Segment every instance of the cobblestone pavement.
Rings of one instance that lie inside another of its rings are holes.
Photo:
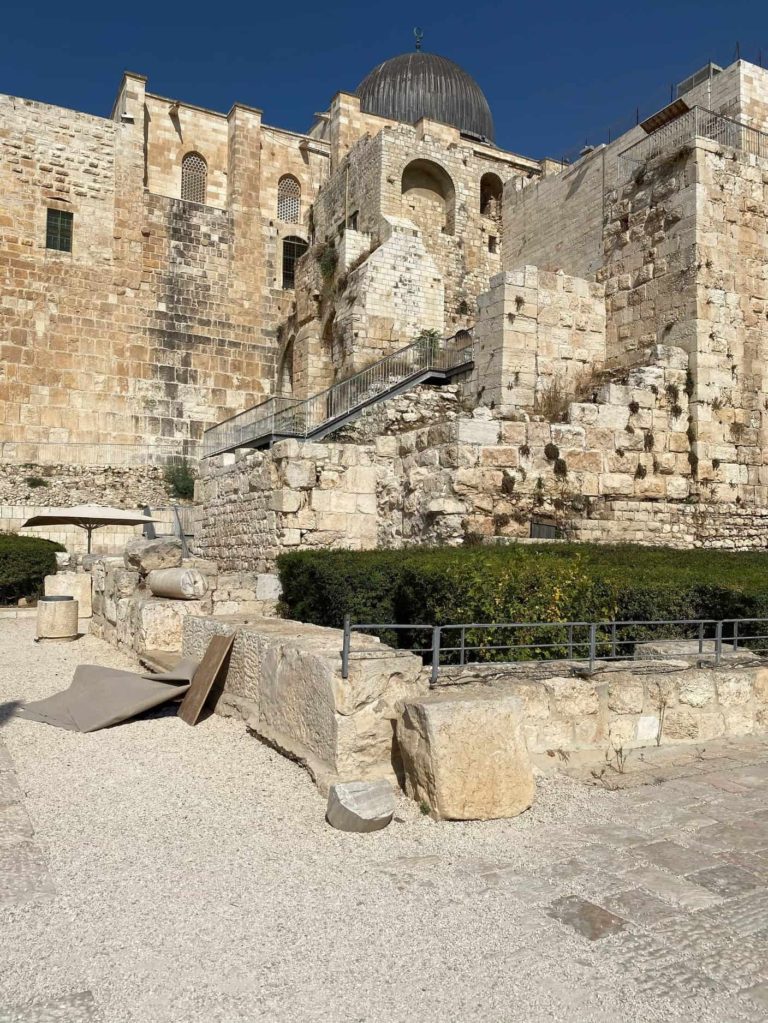
[[[513,821],[436,823],[403,798],[392,826],[374,836],[345,835],[323,824],[323,802],[301,769],[246,735],[240,723],[213,717],[194,730],[159,712],[131,725],[83,736],[11,717],[13,700],[58,689],[79,659],[112,656],[95,641],[61,653],[57,679],[16,674],[9,659],[23,632],[0,641],[6,674],[0,678],[0,1023],[315,1023],[475,1023],[614,1022],[765,1023],[768,1013],[768,737],[711,744],[671,780],[611,792],[563,777],[542,779],[534,808]]]

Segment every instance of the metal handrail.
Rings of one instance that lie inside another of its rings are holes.
[[[562,660],[587,663],[589,673],[594,673],[596,664],[630,660],[637,645],[642,643],[686,640],[697,642],[697,665],[720,666],[723,660],[723,643],[732,643],[732,653],[745,652],[768,654],[768,645],[758,648],[753,645],[757,641],[768,641],[768,633],[744,631],[746,625],[764,625],[768,630],[768,619],[757,618],[723,619],[608,620],[602,621],[461,623],[448,625],[385,623],[352,623],[349,617],[344,617],[342,651],[342,678],[348,678],[353,631],[430,633],[429,645],[409,647],[410,652],[423,655],[431,667],[431,684],[436,684],[444,655],[459,655],[448,659],[458,666],[477,664],[482,660],[467,660],[474,651],[485,655],[508,651],[507,660],[494,656],[490,663],[515,663],[551,660]],[[530,631],[541,630],[563,630],[551,641],[531,638],[529,642],[493,642],[467,642],[472,630],[503,630]],[[677,629],[678,635],[641,636],[633,635],[623,638],[621,631],[658,628]],[[445,633],[459,632],[455,645],[446,645]],[[707,642],[714,644],[711,654],[704,649]],[[360,652],[370,658],[370,648]]]
[[[634,170],[646,163],[649,159],[694,137],[706,138],[728,147],[741,150],[760,157],[768,157],[768,134],[746,124],[700,106],[695,106],[650,134],[619,154],[619,178],[629,177]]]
[[[290,436],[304,439],[316,435],[336,422],[381,399],[423,373],[455,371],[471,363],[473,355],[472,339],[468,331],[464,331],[444,339],[423,337],[402,349],[386,356],[348,378],[306,399],[277,397],[271,398],[220,423],[204,432],[203,457],[254,444],[267,438]]]

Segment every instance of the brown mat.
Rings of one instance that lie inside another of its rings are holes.
[[[68,689],[45,699],[29,703],[17,711],[18,717],[39,721],[68,730],[90,732],[119,723],[180,696],[188,691],[198,662],[183,658],[172,670],[156,675],[135,673],[93,665],[81,665],[76,668],[72,683]]]

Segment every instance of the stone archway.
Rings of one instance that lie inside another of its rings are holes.
[[[426,237],[434,237],[441,234],[453,234],[455,230],[455,190],[452,179],[445,169],[435,162],[423,159],[416,159],[407,164],[402,173],[401,188],[404,216],[416,223]]]

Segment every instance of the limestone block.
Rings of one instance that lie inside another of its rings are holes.
[[[499,423],[493,420],[471,419],[466,418],[457,420],[456,424],[457,432],[457,441],[461,444],[477,444],[490,446],[497,444],[499,433]]]
[[[77,601],[79,609],[79,615],[84,618],[90,618],[92,614],[92,580],[90,574],[66,572],[44,577],[45,596],[67,595],[71,596]]]
[[[391,649],[372,637],[356,636],[347,680],[340,677],[342,632],[276,618],[223,619],[209,617],[184,623],[184,654],[197,657],[211,635],[238,629],[225,684],[225,694],[247,702],[247,723],[256,733],[303,764],[323,791],[342,778],[362,780],[384,778],[396,781],[393,741],[397,702],[423,694],[429,686],[419,657]]]
[[[326,819],[331,826],[342,831],[358,833],[368,833],[383,829],[391,822],[395,808],[395,797],[393,788],[387,778],[369,781],[355,781],[335,784],[330,787],[327,806]]]
[[[259,573],[256,579],[256,588],[255,595],[257,600],[262,601],[274,601],[280,598],[282,591],[279,578],[276,574],[266,573]]]
[[[644,687],[641,681],[622,680],[609,683],[608,690],[608,709],[618,714],[638,714],[642,712],[644,701]]]
[[[736,673],[720,672],[715,675],[718,700],[721,707],[734,707],[746,704],[750,701],[753,690],[752,678],[745,672]]]
[[[200,601],[190,600],[172,600],[152,597],[148,598],[127,598],[127,602],[133,605],[132,614],[132,641],[130,645],[137,651],[156,650],[176,652],[181,650],[183,618],[187,615],[203,615],[204,611]]]
[[[186,600],[203,598],[207,590],[207,580],[201,573],[194,569],[184,568],[155,569],[147,575],[147,585],[154,596]]]
[[[553,712],[567,718],[578,718],[589,715],[597,714],[599,709],[599,699],[594,682],[589,679],[560,677],[548,678],[544,683],[550,695]]]
[[[182,546],[180,540],[172,538],[153,540],[146,540],[138,538],[127,542],[125,549],[124,556],[126,568],[138,570],[142,575],[146,575],[151,571],[157,569],[182,567]]]
[[[532,770],[522,729],[523,713],[521,702],[512,694],[467,687],[460,691],[445,691],[403,703],[397,726],[397,738],[403,760],[407,792],[412,798],[429,806],[431,814],[438,819],[490,819],[516,816],[532,805],[535,792]]]

